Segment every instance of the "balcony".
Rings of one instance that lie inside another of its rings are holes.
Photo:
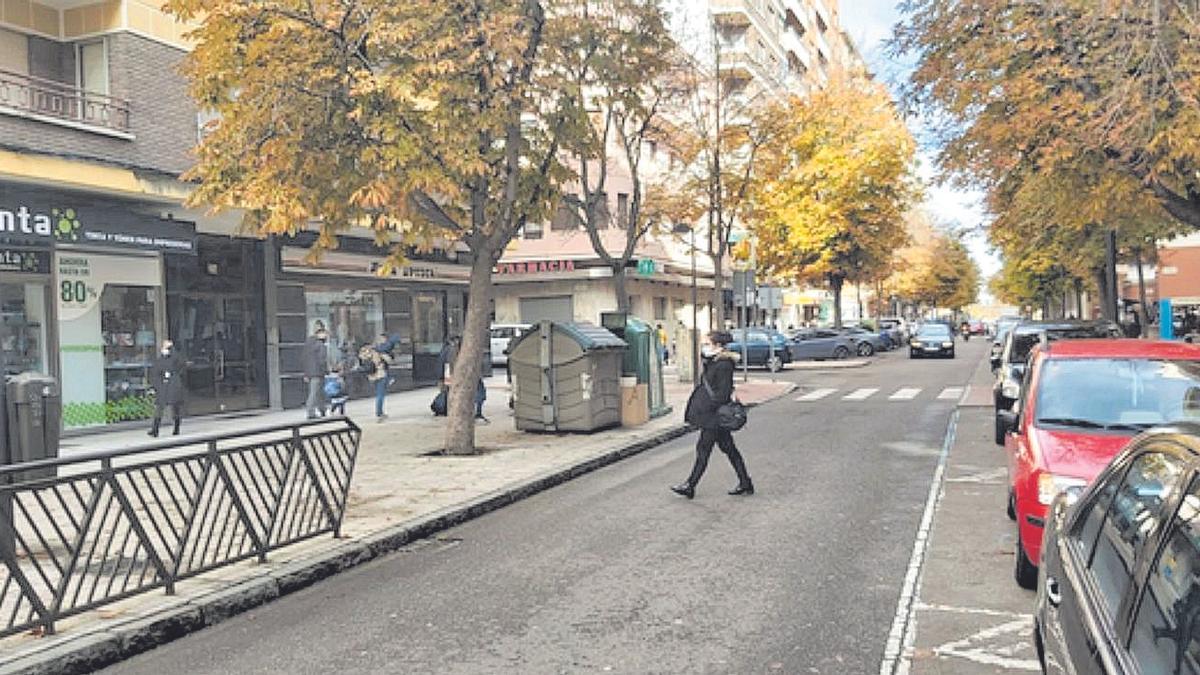
[[[86,91],[72,85],[16,73],[0,70],[0,114],[8,114],[122,138],[132,138],[130,131],[130,103],[125,100]]]

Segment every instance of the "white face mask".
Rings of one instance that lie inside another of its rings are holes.
[[[711,358],[717,355],[720,350],[715,346],[706,344],[701,346],[701,354],[706,358]]]

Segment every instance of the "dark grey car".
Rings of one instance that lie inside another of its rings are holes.
[[[807,360],[846,359],[855,353],[856,345],[849,337],[828,329],[802,329],[793,333],[790,337],[788,346],[793,360]]]
[[[1143,433],[1115,458],[1086,491],[1060,494],[1053,502],[1046,523],[1035,610],[1034,644],[1044,672],[1052,674],[1200,673],[1200,424],[1184,423]]]

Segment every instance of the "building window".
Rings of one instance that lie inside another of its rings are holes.
[[[559,202],[551,223],[551,231],[565,231],[577,229],[578,223],[573,207],[567,204],[565,200]]]
[[[446,333],[447,319],[442,295],[437,293],[414,293],[413,298],[414,335],[413,339],[414,347],[416,354],[431,355],[436,355],[440,353],[446,341]]]
[[[660,297],[654,297],[654,307],[653,311],[654,319],[659,321],[667,319],[668,307],[668,301],[666,297]]]
[[[77,57],[78,71],[77,86],[84,92],[106,96],[109,92],[109,83],[108,62],[105,42],[100,40],[77,44]]]
[[[334,289],[305,286],[306,313],[311,332],[319,321],[329,332],[328,346],[330,363],[335,364],[353,359],[361,346],[373,343],[376,337],[384,332],[382,297],[381,291],[366,291]]]
[[[622,229],[627,228],[629,221],[629,195],[625,193],[618,193],[617,206],[617,213],[618,227]]]
[[[597,196],[597,229],[605,229],[611,226],[611,214],[607,194],[606,192],[600,192]]]
[[[523,238],[528,240],[541,239],[543,236],[544,227],[542,223],[535,223],[531,222],[525,224],[522,229]]]

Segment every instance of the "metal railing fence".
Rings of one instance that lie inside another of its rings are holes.
[[[326,533],[339,534],[362,431],[350,419],[335,419],[270,427],[243,433],[213,435],[146,446],[0,467],[0,637],[39,627],[52,634],[56,620],[157,588],[173,594],[177,581],[252,557],[264,562],[271,550]]]

